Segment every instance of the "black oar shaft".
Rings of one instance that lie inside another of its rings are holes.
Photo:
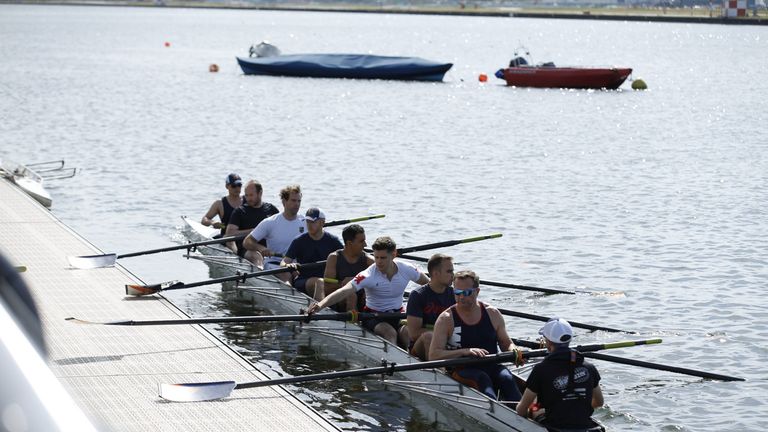
[[[490,281],[481,279],[480,284],[490,286],[502,287],[507,288],[530,291],[539,292],[550,294],[576,294],[576,292],[556,289],[536,287]],[[402,254],[398,253],[398,257],[401,258],[421,262],[428,262],[428,258],[406,254]]]
[[[464,239],[456,240],[452,240],[434,243],[411,247],[398,248],[398,254],[406,254],[411,252],[415,252],[452,246],[460,244],[484,240],[489,239],[497,238],[502,236],[502,234],[494,234],[488,235],[475,237]]]
[[[543,316],[499,308],[499,312],[503,315],[517,317],[545,322],[549,321],[550,317]],[[635,333],[633,332],[627,332],[623,330],[607,327],[581,323],[575,321],[567,320],[574,327],[595,331],[600,330],[610,332],[618,332]]]
[[[241,240],[247,236],[247,234],[242,234],[244,235],[233,236],[198,242],[191,242],[186,244],[178,245],[155,249],[141,251],[117,255],[116,259],[125,258],[171,251],[177,250],[190,249],[200,246],[225,243],[231,241]]]
[[[709,379],[725,381],[744,381],[746,379],[707,372],[655,363],[631,359],[598,353],[586,353],[585,356],[587,357],[618,363],[653,369],[666,371],[705,378]]]
[[[190,249],[199,246],[203,246],[215,244],[220,244],[244,239],[249,234],[242,234],[235,236],[221,237],[221,238],[184,244],[154,249],[122,254],[119,255],[115,258],[125,258],[177,250]],[[342,225],[348,223],[386,217],[382,214],[380,215],[367,216],[358,218],[341,220],[327,222],[324,226],[331,226]]]
[[[501,287],[522,290],[535,291],[553,294],[576,294],[575,292],[549,288],[534,287],[514,284],[506,283],[496,282],[485,280],[481,280],[480,284],[491,286]]]
[[[276,385],[297,383],[358,376],[385,374],[390,375],[396,372],[403,372],[415,370],[430,369],[460,366],[468,366],[515,361],[516,352],[505,352],[499,354],[482,357],[463,357],[444,360],[438,360],[422,362],[414,361],[413,363],[399,365],[394,363],[377,367],[373,367],[333,372],[290,377],[252,382],[238,383],[235,388],[240,389]],[[643,341],[631,341],[609,344],[597,344],[573,347],[580,352],[588,352],[627,346],[641,345],[649,343],[659,343],[660,339]],[[524,358],[544,357],[549,354],[545,348],[522,353]]]
[[[281,267],[273,269],[260,271],[230,276],[211,279],[197,282],[187,283],[178,283],[162,289],[164,291],[169,290],[190,288],[231,281],[243,281],[250,278],[271,275],[293,271],[293,269],[289,267]],[[326,261],[321,261],[319,262],[303,264],[298,267],[298,270],[325,265]]]
[[[379,215],[374,215],[342,220],[331,221],[324,224],[327,227],[347,224],[374,219],[380,218],[384,218],[386,216],[383,214],[377,214]]]
[[[151,320],[133,320],[102,322],[93,322],[71,317],[64,320],[82,324],[111,325],[120,326],[151,326],[176,325],[221,324],[242,323],[246,324],[250,323],[269,322],[298,322],[321,321],[359,321],[372,318],[388,319],[395,318],[405,318],[405,313],[366,313],[347,312],[343,313],[314,314],[309,316],[304,314],[298,315],[276,315],[246,316],[195,318],[183,319]]]

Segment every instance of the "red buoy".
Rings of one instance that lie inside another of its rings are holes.
[[[487,82],[488,78],[486,74],[480,74],[479,77],[479,81],[482,82]]]
[[[164,44],[165,47],[170,47],[170,42],[167,42],[167,40]]]

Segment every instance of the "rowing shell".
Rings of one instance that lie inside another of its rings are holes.
[[[514,410],[474,389],[458,383],[442,371],[434,370],[416,370],[399,373],[403,380],[384,380],[385,384],[414,393],[426,395],[443,402],[446,410],[456,411],[496,431],[547,432],[543,426],[517,414]],[[405,364],[420,362],[417,358],[411,356],[403,350],[356,324],[334,321],[325,321],[321,323],[303,324],[303,330],[323,336],[328,340],[341,345],[344,350],[353,352],[373,362],[379,362],[383,359],[390,363]],[[272,276],[248,278],[237,292],[238,297],[253,303],[258,303],[266,307],[276,314],[293,314],[312,303],[312,299]],[[253,270],[249,263],[239,264],[234,253],[222,245],[212,245],[199,248],[198,252],[207,256],[206,261],[230,272],[248,272]],[[202,225],[187,218],[182,218],[186,224],[185,233],[191,241],[204,241],[217,234],[217,230]]]

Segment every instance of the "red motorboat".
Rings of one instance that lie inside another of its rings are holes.
[[[531,56],[527,49],[520,47],[515,53],[508,68],[500,69],[496,72],[495,76],[506,81],[508,86],[548,88],[602,89],[608,89],[615,90],[623,83],[632,72],[632,68],[557,67],[554,63],[550,62],[534,65],[523,56],[518,56],[518,51],[524,52],[525,56]]]
[[[617,89],[627,78],[632,72],[632,68],[588,68],[547,66],[543,65],[537,66],[522,65],[498,70],[497,77],[505,80],[509,86],[551,88],[600,89]]]

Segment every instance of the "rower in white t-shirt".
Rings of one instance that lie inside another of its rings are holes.
[[[243,246],[252,253],[248,255],[253,257],[252,261],[258,266],[267,269],[279,267],[282,255],[286,253],[293,239],[307,231],[304,216],[298,214],[301,203],[302,195],[299,185],[289,185],[281,190],[280,195],[284,211],[269,217],[260,222],[252,232],[244,239]],[[275,275],[286,282],[290,280],[290,273],[285,272]],[[262,239],[266,240],[267,246],[259,244]]]
[[[422,272],[412,265],[395,259],[397,252],[395,242],[389,237],[378,237],[372,246],[375,263],[359,274],[345,285],[309,308],[307,313],[312,314],[341,301],[354,292],[365,289],[366,297],[366,303],[365,312],[403,312],[403,294],[409,281],[422,285],[429,282],[429,278]],[[407,346],[409,339],[406,327],[402,326],[399,318],[373,318],[362,321],[363,326],[394,344],[400,340],[402,346]]]

